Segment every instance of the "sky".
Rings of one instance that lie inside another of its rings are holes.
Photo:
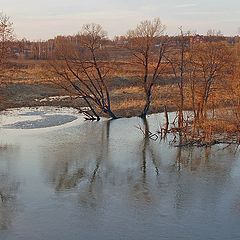
[[[179,28],[181,25],[185,31],[189,30],[200,34],[204,34],[210,29],[221,30],[222,34],[234,36],[240,33],[240,0],[36,0],[0,0],[0,10],[10,17],[11,20],[14,24],[15,34],[20,39],[24,37],[31,40],[45,40],[53,37],[57,35],[71,35],[79,32],[83,24],[90,23],[97,23],[101,24],[111,38],[117,35],[123,35],[130,29],[134,28],[140,21],[159,17],[164,25],[166,25],[166,33],[170,35],[178,34]]]

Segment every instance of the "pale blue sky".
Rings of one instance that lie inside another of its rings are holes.
[[[20,38],[25,37],[33,40],[50,38],[57,35],[64,34],[64,35],[77,33],[80,29],[82,24],[94,22],[102,24],[109,34],[110,37],[121,34],[125,34],[127,30],[134,27],[139,21],[159,17],[167,27],[167,33],[172,34],[177,34],[179,26],[183,26],[185,30],[191,30],[200,33],[206,33],[208,29],[213,29],[220,30],[227,35],[236,35],[240,26],[240,0],[37,0],[0,0],[0,8],[5,14],[9,15],[14,23],[16,35]]]

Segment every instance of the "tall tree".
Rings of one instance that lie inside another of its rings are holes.
[[[87,24],[82,27],[82,31],[75,37],[75,41],[63,37],[58,39],[57,44],[55,59],[51,64],[53,72],[58,76],[61,81],[58,83],[68,91],[82,98],[90,109],[90,112],[83,112],[91,119],[96,119],[98,120],[101,113],[105,114],[114,119],[117,118],[111,108],[111,102],[110,93],[107,84],[108,75],[112,67],[109,61],[105,45],[106,39],[106,33],[99,24]],[[68,85],[62,83],[64,82],[68,84]]]
[[[127,35],[127,48],[130,50],[138,65],[141,66],[142,72],[141,80],[142,80],[145,96],[145,104],[140,117],[145,118],[149,110],[151,103],[152,93],[153,87],[156,81],[163,72],[166,66],[164,63],[164,56],[166,52],[168,39],[164,35],[165,27],[162,23],[158,17],[152,21],[148,20],[140,22],[135,29],[129,31]]]
[[[6,64],[8,59],[10,55],[10,47],[12,42],[14,38],[13,29],[13,25],[11,21],[10,22],[10,17],[9,17],[3,13],[0,13],[0,75],[2,76],[5,70]]]
[[[195,96],[199,98],[195,100],[198,104],[198,116],[200,120],[207,117],[207,107],[210,97],[213,93],[217,85],[218,85],[223,81],[227,81],[228,77],[232,72],[232,69],[234,65],[235,60],[234,59],[233,53],[229,45],[223,42],[207,42],[205,43],[200,43],[193,46],[192,51],[194,54],[192,60],[192,67],[196,66],[195,67],[196,77],[198,80]]]
[[[179,97],[180,97],[178,105],[178,124],[179,128],[183,128],[183,114],[184,104],[185,98],[184,93],[186,78],[186,76],[189,60],[190,39],[188,35],[184,33],[181,27],[180,28],[180,35],[176,38],[176,42],[172,47],[170,53],[167,57],[168,61],[169,62],[172,69],[173,76],[177,83],[179,91]]]

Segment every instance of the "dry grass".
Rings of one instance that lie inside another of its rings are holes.
[[[224,133],[229,134],[234,133],[239,130],[238,129],[237,127],[234,123],[227,121],[229,120],[215,119],[208,119],[204,121],[205,122],[201,124],[200,127],[202,129],[206,132],[208,132],[214,135],[215,134]]]
[[[112,105],[113,110],[117,110],[120,111],[118,110],[131,109],[139,109],[143,108],[145,102],[143,101],[145,100],[126,99],[128,100],[122,101],[124,102],[117,103],[117,102]]]
[[[114,70],[111,74],[108,83],[112,100],[112,110],[121,116],[128,116],[139,115],[141,112],[145,103],[144,98],[144,92],[141,79],[137,76],[141,76],[141,69],[129,60],[130,61],[120,61],[115,64]],[[44,88],[39,88],[39,91],[45,90],[43,92],[39,92],[39,96],[51,96],[54,91],[45,89],[56,88],[59,94],[67,95],[59,91],[57,86],[53,86],[49,81],[45,74],[45,68],[41,68],[47,62],[29,61],[18,62],[19,67],[10,73],[5,82],[13,86],[21,84],[35,87],[41,85],[46,86]],[[159,79],[153,89],[151,109],[149,113],[158,112],[162,110],[164,105],[170,110],[176,110],[180,99],[178,87],[176,83],[171,83],[171,76],[166,76],[166,79]],[[239,95],[234,96],[227,91],[227,88],[220,84],[211,95],[209,102],[209,107],[215,106],[217,109],[221,106],[225,106],[230,102],[236,102]],[[184,109],[192,109],[190,89],[187,85],[185,91],[186,99]],[[226,125],[226,119],[221,122],[219,121],[211,124],[213,129],[218,128],[217,125]],[[30,96],[27,96],[27,91],[25,101],[27,101],[29,105],[34,104]],[[17,88],[18,96],[22,90],[21,88]],[[230,131],[234,127],[230,126],[226,131]],[[228,119],[228,121],[232,119],[231,115]],[[65,104],[57,102],[58,105]]]
[[[123,87],[116,89],[112,91],[112,95],[116,96],[124,94],[132,94],[137,95],[141,94],[140,95],[144,94],[143,88],[142,88],[138,86],[131,86],[129,87]]]

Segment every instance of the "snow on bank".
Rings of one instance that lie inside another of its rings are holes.
[[[82,123],[84,119],[77,109],[71,108],[65,108],[47,107],[21,108],[17,108],[11,109],[1,112],[0,119],[0,128],[5,130],[18,129],[24,130],[54,128],[64,126],[64,127]]]
[[[49,102],[58,101],[71,99],[75,99],[79,96],[73,96],[66,95],[62,96],[53,96],[40,99],[35,99],[36,102],[41,102],[39,103],[44,102]]]

